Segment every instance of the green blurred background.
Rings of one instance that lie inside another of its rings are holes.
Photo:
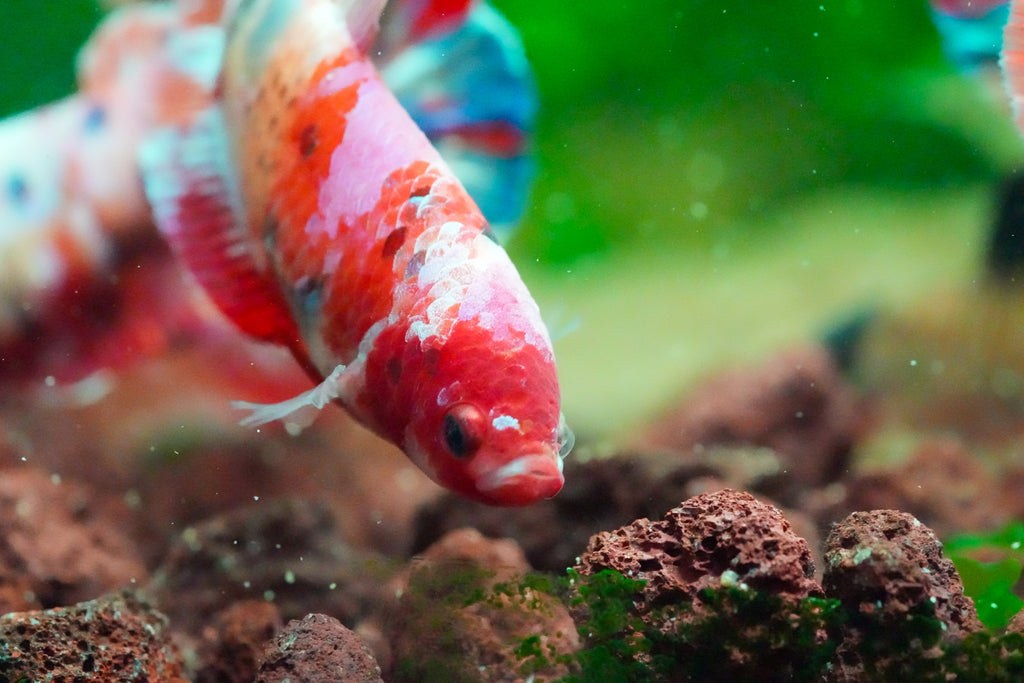
[[[954,71],[944,58],[924,0],[868,0],[760,2],[745,0],[554,3],[549,0],[497,0],[493,1],[520,28],[543,99],[536,145],[538,174],[527,217],[510,250],[534,289],[556,333],[578,327],[557,341],[568,414],[583,434],[614,434],[635,424],[703,374],[815,336],[832,321],[865,304],[898,306],[926,300],[939,285],[970,284],[976,275],[994,184],[1022,158],[1022,146],[997,87]],[[5,0],[0,48],[0,113],[13,113],[71,91],[73,53],[101,14],[92,0]]]

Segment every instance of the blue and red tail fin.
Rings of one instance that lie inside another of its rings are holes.
[[[528,151],[538,103],[532,73],[516,30],[488,4],[454,0],[407,0],[389,8],[382,21],[380,38],[375,50],[384,80],[445,158],[500,237],[507,237],[524,210],[533,169]]]

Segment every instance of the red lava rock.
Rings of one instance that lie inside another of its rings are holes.
[[[520,661],[514,651],[524,638],[538,635],[542,650],[567,653],[579,648],[575,625],[565,607],[553,597],[524,588],[523,594],[495,596],[492,591],[496,582],[513,580],[530,569],[521,549],[511,540],[489,540],[473,529],[455,530],[429,548],[411,565],[398,590],[400,597],[388,624],[393,660],[389,679],[395,682],[433,680],[517,681],[525,678],[515,670]],[[554,680],[568,673],[562,666],[553,665],[535,673],[538,678]]]
[[[745,584],[752,589],[795,598],[821,594],[821,589],[812,578],[814,569],[809,548],[805,540],[795,535],[777,508],[757,500],[747,493],[727,489],[697,496],[668,511],[661,521],[641,519],[619,529],[595,535],[578,563],[579,573],[587,575],[611,568],[631,578],[646,580],[638,610],[641,615],[654,606],[694,600],[700,590],[730,584]]]
[[[167,683],[184,683],[179,654],[168,638],[167,619],[136,593],[126,592],[70,606],[41,611],[11,613],[0,617],[0,680],[59,681],[159,681]]]
[[[1012,514],[1012,501],[1019,498],[1019,489],[1013,490],[1008,486],[1001,487],[999,482],[959,439],[944,437],[924,440],[905,463],[888,470],[867,472],[851,478],[844,486],[845,495],[814,513],[825,525],[855,510],[895,509],[910,513],[942,536],[966,530],[992,529],[1008,522]],[[1008,493],[1004,496],[998,495],[1001,488]]]
[[[771,448],[781,457],[782,469],[770,484],[758,489],[787,504],[804,488],[823,485],[840,477],[846,468],[851,450],[862,429],[864,416],[855,392],[844,383],[826,350],[818,347],[806,347],[787,351],[769,360],[760,368],[729,371],[708,380],[641,439],[642,443],[684,452],[715,445],[753,445]]]
[[[943,639],[953,640],[982,629],[972,600],[964,595],[962,583],[952,562],[942,556],[941,544],[933,532],[908,513],[890,510],[877,510],[869,512],[855,512],[836,525],[827,539],[823,585],[827,595],[842,601],[846,609],[858,617],[846,628],[849,632],[839,651],[839,658],[848,672],[842,680],[856,680],[861,676],[858,649],[863,641],[874,647],[870,641],[899,634],[910,639],[913,634],[912,616],[920,612],[931,613],[944,624]]]
[[[1024,610],[1017,613],[1009,622],[1006,628],[1006,632],[1024,633]]]
[[[481,505],[453,495],[447,495],[421,509],[416,518],[416,531],[412,554],[418,554],[449,532],[462,527],[472,527],[491,538],[512,538],[521,546],[532,567],[542,571],[561,572],[575,563],[580,551],[592,536],[600,531],[626,524],[635,519],[658,514],[682,500],[704,491],[706,487],[722,488],[723,471],[707,459],[696,458],[683,462],[660,453],[630,453],[611,457],[582,461],[572,458],[565,463],[565,487],[556,497],[524,508],[504,509]]]
[[[355,633],[333,618],[322,614],[310,614],[300,620],[292,620],[272,643],[267,644],[263,654],[254,683],[284,683],[304,681],[343,681],[347,683],[370,683],[381,682],[381,670],[365,642]]]
[[[67,605],[91,599],[110,591],[147,579],[148,572],[139,559],[136,547],[112,520],[98,514],[96,497],[83,485],[51,475],[36,468],[16,468],[0,471],[0,613]]]
[[[387,562],[378,556],[350,548],[340,535],[333,515],[327,505],[296,499],[260,502],[211,519],[185,530],[172,546],[165,561],[154,576],[152,589],[159,605],[165,610],[176,628],[198,635],[217,611],[240,600],[255,599],[272,600],[286,620],[315,611],[328,612],[354,624],[369,613],[382,599],[383,584],[392,574]]]
[[[192,677],[193,683],[251,683],[256,676],[258,663],[266,643],[282,629],[282,619],[276,606],[272,603],[260,600],[245,600],[230,606],[216,615],[211,624],[203,629],[202,638],[196,654],[200,664]]]

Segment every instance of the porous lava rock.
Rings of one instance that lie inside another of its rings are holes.
[[[382,601],[383,585],[392,573],[389,563],[377,555],[350,547],[341,536],[331,509],[323,503],[287,498],[259,502],[212,518],[187,529],[173,543],[164,562],[154,575],[152,590],[158,604],[167,613],[176,628],[197,636],[217,612],[238,601],[254,599],[273,600],[284,619],[298,618],[316,610],[355,623]]]
[[[937,646],[940,641],[950,642],[982,629],[972,600],[964,594],[963,585],[952,562],[942,556],[942,546],[934,532],[908,513],[890,510],[853,513],[835,525],[827,540],[823,586],[828,596],[840,600],[851,619],[837,654],[842,665],[837,671],[836,680],[859,680],[863,677],[888,676],[899,670],[899,660],[917,657]]]
[[[721,475],[714,465],[698,459],[686,462],[664,457],[661,453],[628,453],[611,457],[581,461],[572,457],[565,462],[565,485],[556,497],[522,508],[505,509],[484,506],[461,497],[449,494],[422,508],[415,520],[415,538],[411,554],[418,554],[453,530],[471,526],[490,538],[512,538],[521,546],[532,567],[540,571],[562,572],[573,563],[592,535],[602,530],[620,526],[638,518],[658,514],[679,501],[704,490],[704,486],[723,487]]]
[[[461,529],[449,533],[414,560],[396,586],[400,598],[387,624],[393,659],[389,680],[396,682],[434,680],[518,681],[526,677],[517,671],[522,662],[514,652],[526,637],[537,637],[539,646],[545,653],[564,654],[578,648],[576,628],[566,608],[555,597],[526,588],[505,594],[494,591],[497,582],[513,582],[530,569],[521,550],[513,541],[487,539],[474,529]],[[561,665],[552,664],[532,673],[545,680],[554,680],[568,673]]]
[[[959,438],[945,437],[924,439],[915,449],[908,460],[895,467],[865,472],[848,478],[842,485],[843,496],[813,513],[825,526],[855,510],[893,509],[910,513],[941,537],[966,529],[990,529],[1003,525],[1011,519],[1015,502],[1019,497],[1019,481],[1002,482],[989,472],[981,461]]]
[[[741,584],[754,590],[795,598],[821,595],[821,588],[813,579],[814,568],[808,543],[793,532],[789,523],[777,508],[756,499],[748,493],[725,489],[691,498],[667,512],[661,520],[640,519],[613,531],[601,532],[593,537],[577,566],[578,572],[587,576],[610,568],[632,579],[646,580],[637,609],[642,614],[656,606],[693,601],[701,589]]]
[[[292,620],[276,638],[265,647],[254,683],[284,683],[304,681],[343,681],[347,683],[382,683],[381,670],[366,644],[359,636],[332,617],[321,614],[310,614],[299,620]]]
[[[732,370],[709,378],[649,430],[640,440],[642,444],[685,452],[717,445],[749,445],[767,447],[779,454],[782,465],[774,477],[757,489],[784,504],[793,504],[800,492],[838,479],[845,471],[853,445],[863,431],[865,415],[861,401],[854,390],[844,382],[829,353],[823,347],[807,346],[784,351],[756,368]]]
[[[124,592],[69,606],[47,610],[11,613],[0,617],[0,680],[19,681],[160,681],[166,683],[185,683],[178,651],[170,642],[166,618],[135,592]]]
[[[110,517],[101,514],[97,498],[86,486],[31,467],[11,467],[0,472],[0,613],[64,606],[96,598],[101,595],[147,579],[148,573],[134,544]]]
[[[952,561],[942,556],[942,545],[932,530],[908,513],[893,509],[853,513],[835,525],[826,542],[825,566],[823,584],[827,594],[859,612],[900,621],[910,611],[926,602],[934,606],[935,616],[943,622],[950,637],[962,637],[981,628],[973,602],[963,591],[963,585]]]
[[[283,624],[279,611],[274,603],[263,600],[244,600],[230,606],[218,613],[209,625],[204,628],[196,651],[197,667],[192,679],[194,683],[252,683],[256,675],[258,662],[263,654],[265,645],[282,629]]]

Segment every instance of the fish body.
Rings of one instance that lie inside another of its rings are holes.
[[[523,505],[554,495],[562,486],[561,460],[573,441],[560,411],[559,389],[551,342],[536,305],[480,209],[381,75],[407,79],[412,99],[404,103],[429,121],[426,126],[479,185],[510,177],[517,188],[525,175],[521,118],[531,113],[497,91],[483,105],[486,114],[464,115],[476,81],[465,67],[455,89],[430,89],[447,74],[438,60],[424,71],[406,58],[411,51],[459,37],[493,47],[490,8],[470,2],[409,0],[393,3],[379,35],[380,0],[242,0],[151,6],[126,5],[109,25],[156,27],[155,46],[142,71],[142,108],[116,146],[137,156],[115,167],[142,181],[121,183],[133,209],[123,223],[145,233],[151,214],[161,234],[217,307],[251,337],[287,347],[317,386],[302,395],[267,407],[248,404],[251,425],[278,419],[299,423],[328,402],[337,402],[368,427],[397,445],[435,481],[465,496],[490,504]],[[93,98],[105,112],[133,90],[122,85],[141,73],[133,60],[114,60],[122,87],[85,89],[77,98]],[[487,202],[503,222],[517,214],[517,203],[492,194]],[[520,68],[499,49],[498,75]],[[53,205],[60,207],[81,191],[78,180]],[[114,223],[104,218],[96,223],[109,231]],[[82,206],[98,206],[88,195]]]

